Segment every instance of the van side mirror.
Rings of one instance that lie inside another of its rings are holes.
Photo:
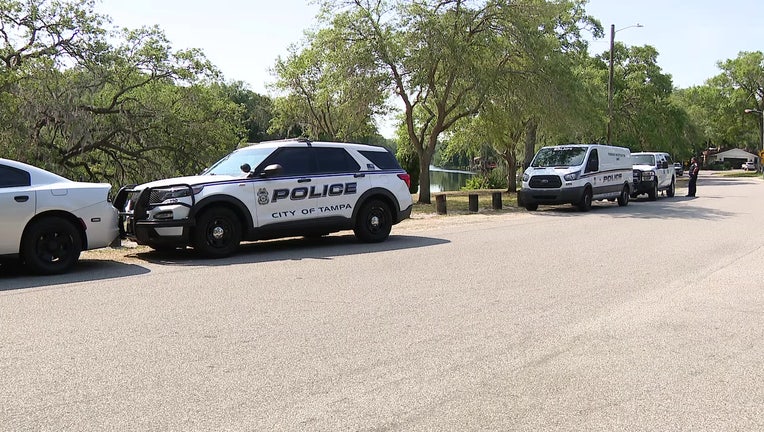
[[[598,160],[594,159],[590,159],[587,164],[586,170],[587,172],[591,172],[598,171]]]

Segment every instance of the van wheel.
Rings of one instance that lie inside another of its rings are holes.
[[[592,201],[592,193],[591,189],[587,187],[585,190],[581,199],[577,206],[581,212],[587,212],[591,209]]]
[[[623,207],[624,206],[628,205],[629,201],[630,194],[629,193],[629,187],[626,185],[624,185],[621,193],[618,197],[617,199],[618,205]]]
[[[667,197],[674,197],[675,195],[675,179],[673,176],[672,179],[670,186],[667,190],[666,193]]]
[[[654,201],[657,200],[658,192],[658,190],[657,181],[656,181],[653,186],[653,188],[649,191],[648,192],[648,197],[650,201]]]
[[[65,272],[77,262],[82,249],[82,241],[79,233],[74,225],[67,220],[59,217],[45,217],[34,222],[30,225],[22,241],[21,250],[21,255],[26,265],[36,273],[45,274],[55,274]]]
[[[358,214],[354,229],[354,233],[357,238],[364,242],[372,243],[384,241],[388,237],[392,227],[392,218],[391,213],[387,205],[383,202],[379,200],[371,200],[363,205]]]
[[[206,256],[212,258],[220,258],[228,256],[235,252],[238,248],[241,238],[241,225],[239,220],[234,212],[226,208],[213,208],[204,212],[197,218],[196,225],[192,234],[194,248]]]
[[[526,210],[531,211],[536,211],[538,208],[538,204],[526,204],[525,206]]]

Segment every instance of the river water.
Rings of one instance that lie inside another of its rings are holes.
[[[474,175],[474,173],[467,171],[444,169],[432,166],[430,166],[430,192],[458,191],[466,185],[467,180]]]

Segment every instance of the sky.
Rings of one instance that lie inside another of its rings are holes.
[[[251,90],[261,94],[274,95],[267,85],[275,80],[270,71],[278,57],[287,56],[289,45],[300,43],[306,30],[316,25],[317,6],[308,0],[100,0],[96,10],[111,17],[113,26],[133,28],[158,24],[176,49],[201,48],[211,62],[221,70],[228,81],[244,81]],[[606,52],[609,48],[610,26],[615,25],[615,40],[630,46],[652,45],[659,52],[658,63],[664,73],[671,74],[675,87],[684,88],[703,84],[705,80],[720,73],[717,62],[735,58],[742,51],[764,51],[764,0],[589,0],[587,12],[599,20],[606,32],[605,37],[591,42],[590,49],[591,54]],[[638,24],[643,27],[630,27]]]

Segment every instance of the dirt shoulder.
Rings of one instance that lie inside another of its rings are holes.
[[[444,226],[457,226],[481,222],[500,215],[515,214],[524,214],[526,210],[513,207],[500,210],[482,210],[476,213],[456,213],[445,215],[439,215],[435,213],[414,213],[410,218],[403,221],[393,227],[392,235],[417,232],[424,232],[440,228]],[[139,259],[134,255],[152,251],[149,247],[139,245],[132,241],[122,240],[120,247],[110,247],[82,252],[82,259],[123,261],[133,259]]]

